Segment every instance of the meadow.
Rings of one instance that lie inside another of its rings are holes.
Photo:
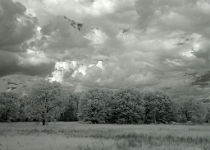
[[[38,125],[34,122],[26,123],[18,122],[20,123],[0,123],[0,150],[69,150],[210,150],[210,125],[144,125],[126,125],[104,124],[82,124],[78,122],[62,122],[50,123],[46,126]]]

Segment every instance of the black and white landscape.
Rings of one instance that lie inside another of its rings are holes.
[[[112,149],[158,149],[181,150],[188,149],[205,150],[209,149],[210,137],[205,133],[209,133],[210,113],[210,0],[0,0],[0,144],[0,149],[62,149],[92,150],[101,149],[105,150]],[[74,145],[65,144],[69,139]],[[33,138],[39,144],[32,144]],[[90,144],[99,142],[103,142],[98,145]],[[115,124],[130,124],[120,126]],[[63,139],[56,141],[57,137]],[[15,135],[9,138],[8,135]]]

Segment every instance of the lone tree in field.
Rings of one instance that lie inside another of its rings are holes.
[[[64,108],[65,102],[64,103],[65,97],[65,95],[63,90],[62,89],[60,84],[56,82],[51,82],[43,80],[39,81],[32,87],[32,88],[29,98],[31,102],[31,114],[33,118],[39,121],[42,121],[42,125],[45,125],[46,123],[47,122],[53,120],[58,117]]]

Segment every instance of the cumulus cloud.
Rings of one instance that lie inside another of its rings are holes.
[[[4,19],[4,22],[11,24],[13,34],[10,35],[1,42],[0,49],[5,51],[11,51],[6,54],[14,61],[1,61],[5,64],[16,64],[20,66],[34,66],[36,67],[44,65],[50,67],[46,70],[54,69],[53,73],[48,71],[48,78],[52,80],[61,82],[78,90],[90,88],[94,86],[114,89],[126,86],[134,86],[144,90],[147,89],[161,89],[166,91],[173,95],[178,93],[183,94],[196,93],[196,95],[203,94],[201,86],[191,84],[198,78],[210,70],[210,47],[209,43],[210,37],[210,29],[209,25],[210,21],[210,2],[201,0],[185,0],[181,1],[173,0],[133,0],[129,1],[123,0],[58,0],[44,0],[40,1],[16,0],[20,3],[10,1],[11,7],[16,7],[18,11],[10,12],[8,8],[7,14],[13,13],[14,19]],[[0,20],[4,15],[3,6],[0,10]],[[3,32],[10,31],[2,26],[0,26]],[[14,49],[22,54],[13,53]],[[13,44],[7,44],[12,38]],[[2,2],[6,4],[6,0]]]
[[[35,41],[38,36],[38,29],[37,31],[38,23],[38,19],[26,13],[26,7],[18,2],[14,2],[11,0],[2,0],[0,3],[0,22],[1,20],[0,27],[0,66],[0,76],[16,73],[21,73],[31,75],[41,75],[50,73],[52,71],[54,63],[47,58],[46,58],[45,54],[37,51],[36,47],[34,47],[32,43]]]
[[[37,22],[36,18],[30,17],[24,14],[26,9],[22,4],[18,2],[14,3],[13,1],[9,0],[2,0],[0,3],[0,18],[1,22],[0,27],[0,50],[3,51],[25,51],[24,46],[24,42],[28,39],[32,37],[34,33],[34,27],[36,26],[36,22]]]

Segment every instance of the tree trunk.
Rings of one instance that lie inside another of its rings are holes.
[[[45,120],[45,112],[42,112],[42,125],[45,125],[46,121]]]
[[[154,116],[154,123],[156,124],[157,123],[156,118],[156,113]]]
[[[45,119],[43,117],[42,121],[42,125],[45,125]]]

